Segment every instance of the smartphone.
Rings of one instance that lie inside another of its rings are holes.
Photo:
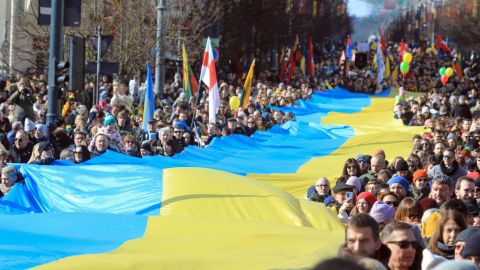
[[[346,199],[348,203],[353,203],[354,195],[354,193],[352,192],[346,192]]]

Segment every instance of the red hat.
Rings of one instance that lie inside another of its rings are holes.
[[[434,136],[430,133],[424,133],[423,136],[424,139],[432,139],[433,137]]]
[[[413,182],[415,182],[418,178],[423,177],[429,178],[428,177],[428,172],[427,174],[426,170],[416,170],[413,174]]]
[[[435,208],[439,208],[438,203],[434,200],[436,199],[428,198],[421,198],[423,199],[419,200],[419,203],[421,207],[424,212],[428,210],[428,209]]]
[[[370,206],[374,206],[373,205],[377,200],[375,196],[372,193],[368,192],[361,192],[357,197],[357,203],[359,199],[364,199],[368,202]]]

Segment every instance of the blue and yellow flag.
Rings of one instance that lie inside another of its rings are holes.
[[[226,264],[231,269],[310,269],[320,261],[337,255],[338,248],[345,242],[344,227],[333,212],[322,204],[303,199],[308,190],[321,176],[332,180],[341,172],[345,161],[359,153],[371,154],[374,149],[381,148],[391,156],[406,156],[410,153],[412,135],[422,132],[422,127],[406,127],[391,115],[394,99],[384,92],[377,98],[363,94],[354,94],[338,87],[324,92],[315,92],[309,101],[299,100],[293,107],[271,108],[294,113],[297,119],[250,136],[234,135],[219,138],[211,142],[208,148],[189,147],[175,157],[151,156],[139,159],[110,151],[84,163],[74,164],[69,161],[57,161],[48,167],[29,164],[16,164],[25,181],[14,185],[7,195],[0,199],[0,265],[6,269],[23,269],[35,267],[42,269],[224,269]]]
[[[148,130],[148,121],[149,121],[154,118],[155,105],[153,85],[151,72],[150,65],[151,64],[147,64],[147,82],[145,96],[144,108],[143,115],[143,128],[146,133]]]

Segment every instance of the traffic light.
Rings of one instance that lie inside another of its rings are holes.
[[[69,62],[67,61],[62,61],[64,60],[60,61],[55,61],[55,85],[58,87],[63,84],[69,81],[68,68],[69,70]]]
[[[84,88],[85,66],[85,39],[80,37],[74,36],[69,36],[69,60],[70,64],[69,73],[69,90],[77,92],[81,92]]]

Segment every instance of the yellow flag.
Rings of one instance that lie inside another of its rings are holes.
[[[302,55],[300,63],[300,67],[302,71],[303,74],[306,74],[306,61],[304,56]]]
[[[245,81],[244,86],[240,99],[240,106],[244,108],[245,108],[248,106],[251,93],[251,88],[253,77],[255,62],[255,58],[252,62]]]
[[[384,78],[389,78],[391,73],[390,70],[390,58],[388,55],[385,59],[385,65]]]
[[[397,80],[398,78],[398,71],[399,67],[398,66],[394,66],[396,67],[394,68],[392,73],[391,76],[393,80]]]

